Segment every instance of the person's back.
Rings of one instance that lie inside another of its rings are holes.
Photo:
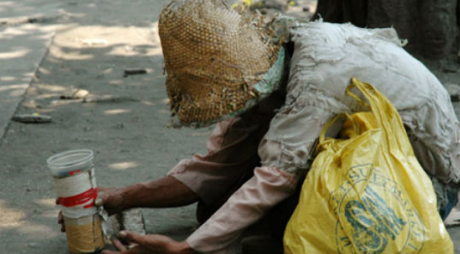
[[[310,22],[290,29],[290,40],[294,45],[293,55],[291,60],[286,102],[282,110],[274,118],[259,151],[264,159],[264,146],[275,147],[288,147],[286,152],[281,149],[281,164],[272,162],[275,157],[267,154],[269,165],[288,167],[292,171],[302,170],[307,166],[303,162],[312,159],[310,155],[319,133],[326,122],[335,115],[345,112],[353,112],[366,110],[346,94],[345,90],[353,77],[373,85],[387,97],[397,109],[400,114],[412,143],[416,155],[425,170],[431,177],[442,193],[446,192],[444,184],[453,186],[451,192],[455,191],[460,180],[460,158],[457,154],[459,147],[459,124],[451,103],[449,95],[437,78],[420,62],[405,51],[394,29],[362,29],[349,24],[334,24],[319,22]],[[445,199],[440,199],[438,203],[442,206],[449,202]]]

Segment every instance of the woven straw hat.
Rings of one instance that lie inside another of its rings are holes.
[[[268,35],[268,29],[256,25],[254,21],[243,16],[229,6],[222,0],[173,0],[161,13],[159,23],[159,32],[164,56],[167,75],[166,82],[167,92],[170,99],[170,105],[173,115],[177,115],[180,122],[186,124],[215,120],[246,107],[248,101],[260,97],[260,92],[254,87],[263,77],[277,59],[279,46],[272,43]]]

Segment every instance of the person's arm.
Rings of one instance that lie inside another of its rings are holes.
[[[122,188],[102,188],[95,202],[96,206],[104,206],[104,207],[110,215],[123,210],[139,207],[157,208],[174,207],[189,205],[199,200],[198,195],[185,185],[174,177],[166,176],[166,177],[144,183],[135,184]]]
[[[166,176],[166,177],[144,183],[135,184],[122,188],[110,188],[98,187],[99,191],[97,199],[95,201],[95,206],[103,206],[109,215],[112,215],[127,209],[139,207],[159,208],[185,206],[193,203],[199,200],[198,195],[185,185],[174,177]],[[65,233],[65,227],[61,211],[58,215],[58,222],[61,226],[61,231]],[[59,204],[57,198],[55,204]]]
[[[135,184],[124,189],[125,201],[124,208],[143,207],[157,208],[170,207],[175,207],[188,205],[198,201],[198,195],[195,193],[185,185],[173,177],[167,175],[166,177],[145,183]]]
[[[128,248],[121,243],[118,239],[113,239],[113,244],[118,251],[105,250],[101,252],[104,254],[193,254],[197,253],[184,241],[182,242],[178,242],[166,236],[150,234],[141,236],[131,232],[121,231],[119,237],[130,243],[134,244],[134,248]]]
[[[107,251],[103,251],[104,254],[122,254],[135,253],[139,254],[156,253],[186,254],[191,253],[227,253],[225,248],[237,239],[247,227],[260,219],[265,213],[270,208],[291,195],[295,191],[296,182],[289,174],[271,167],[261,167],[255,169],[254,176],[232,195],[230,199],[206,222],[185,241],[179,242],[173,240],[167,237],[159,235],[154,235],[140,236],[130,232],[123,232],[120,237],[139,245],[130,250],[125,248],[118,240],[114,240],[114,245],[120,252]]]
[[[213,202],[215,198],[220,198],[237,181],[242,178],[248,168],[252,171],[254,164],[254,159],[257,155],[257,147],[266,130],[274,110],[270,108],[260,106],[247,113],[254,120],[249,122],[243,120],[239,117],[224,120],[217,124],[207,143],[208,153],[204,156],[196,155],[189,159],[182,160],[163,178],[149,182],[136,184],[123,188],[101,188],[96,204],[105,208],[111,214],[127,209],[137,207],[147,207],[152,208],[184,206],[200,200],[207,202]],[[271,107],[281,104],[279,96],[274,95],[264,100]]]
[[[214,215],[189,237],[185,240],[194,250],[203,253],[226,253],[224,249],[237,239],[248,226],[258,221],[265,214],[267,210],[288,197],[295,191],[296,181],[293,177],[282,171],[269,167],[260,167],[255,169],[254,176],[249,180],[227,200],[227,201]]]

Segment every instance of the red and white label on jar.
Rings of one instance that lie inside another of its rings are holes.
[[[97,197],[97,189],[94,171],[94,167],[93,169],[87,171],[71,175],[67,177],[61,178],[54,178],[56,191],[58,198],[59,202],[63,209],[63,213],[69,213],[77,215],[79,214],[83,215],[88,213],[82,210],[93,207],[94,201]]]

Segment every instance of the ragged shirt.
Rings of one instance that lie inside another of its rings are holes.
[[[460,166],[459,124],[447,92],[433,74],[421,63],[403,49],[394,29],[361,29],[348,24],[333,24],[317,22],[290,28],[290,41],[294,44],[285,99],[279,110],[261,108],[261,112],[270,112],[259,122],[238,117],[219,122],[208,143],[208,154],[180,162],[170,173],[197,193],[204,203],[212,203],[240,180],[247,170],[253,174],[241,187],[233,193],[219,209],[186,240],[199,253],[236,253],[235,245],[246,228],[257,221],[272,207],[293,194],[298,181],[307,173],[311,161],[315,143],[324,125],[331,117],[343,112],[351,113],[364,110],[356,101],[346,95],[345,90],[352,77],[373,85],[391,101],[400,114],[417,158],[427,173],[443,184],[458,187],[460,180]],[[254,160],[260,160],[260,165],[254,164]]]

